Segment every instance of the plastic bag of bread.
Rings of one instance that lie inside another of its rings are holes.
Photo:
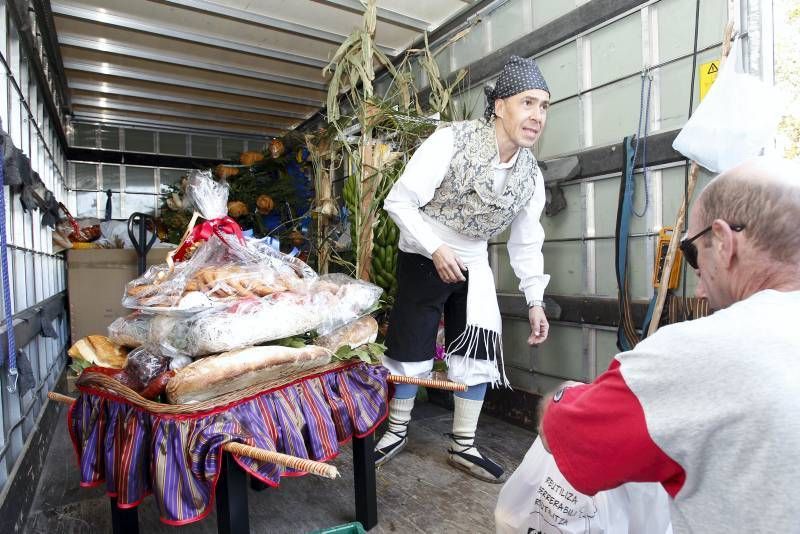
[[[375,342],[378,334],[378,323],[372,316],[367,315],[341,327],[326,335],[319,336],[314,340],[314,344],[328,349],[335,353],[340,348],[346,346],[353,349],[362,345]]]
[[[316,278],[314,271],[301,261],[265,246],[260,241],[247,238],[241,243],[236,236],[224,234],[213,234],[195,252],[189,260],[175,264],[171,271],[166,264],[151,266],[144,275],[128,284],[122,302],[125,307],[162,313],[172,313],[178,315],[188,315],[204,309],[218,307],[227,303],[249,299],[257,299],[276,293],[292,290]]]
[[[210,172],[195,172],[188,180],[186,196],[196,211],[205,220],[192,228],[174,255],[175,265],[160,264],[152,267],[141,277],[127,284],[122,303],[125,307],[163,313],[176,312],[182,315],[188,315],[219,304],[242,299],[260,298],[276,292],[287,291],[302,280],[316,278],[316,273],[301,261],[273,250],[259,241],[245,238],[237,223],[227,215],[228,185],[212,180]]]
[[[313,294],[320,294],[329,293],[333,295],[331,307],[326,310],[322,319],[316,330],[319,335],[328,334],[375,310],[383,291],[379,286],[341,274],[331,274],[322,276],[310,285],[308,291]]]
[[[142,345],[147,342],[153,315],[136,311],[126,316],[117,318],[108,326],[108,337],[114,342],[120,345],[134,348]]]
[[[151,323],[148,339],[151,344],[158,345],[162,353],[170,356],[179,355],[195,357],[238,349],[315,331],[319,334],[328,333],[366,314],[376,306],[383,290],[377,286],[342,275],[326,275],[307,283],[299,284],[291,290],[273,293],[262,298],[237,301],[221,309],[213,309],[185,318],[170,316],[157,316]]]

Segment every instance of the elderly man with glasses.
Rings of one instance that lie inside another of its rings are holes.
[[[800,527],[800,509],[795,500],[800,474],[800,264],[800,166],[780,159],[756,158],[726,172],[711,181],[692,207],[687,235],[680,246],[698,277],[697,296],[706,297],[715,313],[708,317],[665,327],[630,351],[616,355],[608,370],[590,384],[568,383],[541,401],[540,436],[567,480],[580,492],[591,495],[630,482],[660,482],[671,497],[671,513],[674,532],[797,532]]]

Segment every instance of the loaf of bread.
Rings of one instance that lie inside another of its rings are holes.
[[[314,341],[315,345],[324,347],[334,352],[344,345],[354,348],[367,343],[371,343],[376,340],[378,331],[378,325],[376,320],[371,316],[367,315],[340,328],[326,335],[318,337]]]
[[[199,359],[177,371],[167,384],[166,391],[169,402],[175,404],[184,404],[204,401],[224,394],[243,389],[255,384],[282,379],[303,371],[324,365],[330,361],[331,353],[327,348],[310,345],[299,348],[294,348],[279,346],[256,346],[224,353]]]
[[[68,351],[68,355],[75,359],[81,359],[98,366],[109,368],[121,369],[125,366],[127,359],[127,351],[120,346],[104,336],[98,335],[91,335],[77,341]]]

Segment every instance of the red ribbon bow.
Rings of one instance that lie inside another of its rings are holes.
[[[184,241],[174,256],[175,261],[182,261],[193,245],[202,241],[206,241],[214,234],[221,238],[223,233],[235,235],[241,243],[245,243],[241,228],[235,220],[228,216],[225,216],[220,218],[209,220],[195,226],[188,237]]]

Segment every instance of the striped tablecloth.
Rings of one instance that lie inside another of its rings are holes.
[[[221,446],[232,441],[313,460],[326,461],[338,455],[340,444],[352,438],[367,435],[387,416],[387,369],[358,362],[352,366],[303,379],[216,411],[180,416],[153,414],[106,393],[84,389],[68,413],[68,424],[78,460],[82,487],[93,487],[105,482],[109,496],[115,497],[120,508],[136,507],[147,495],[154,494],[163,523],[181,525],[200,520],[208,515],[221,464]],[[243,457],[235,457],[236,462],[253,476],[272,486],[278,486],[281,476],[297,476],[305,473]]]

